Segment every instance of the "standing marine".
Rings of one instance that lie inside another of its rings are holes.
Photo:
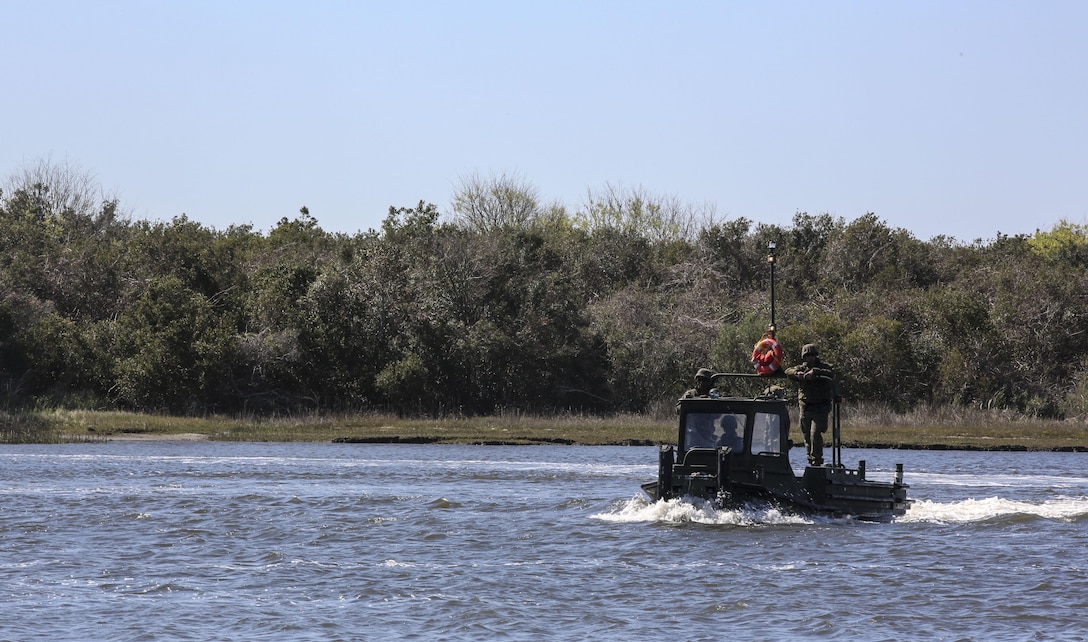
[[[798,395],[801,429],[804,436],[809,466],[823,466],[823,435],[827,430],[835,394],[834,370],[831,365],[825,363],[820,360],[817,345],[809,343],[803,346],[801,353],[802,363],[787,369],[785,373],[788,378],[798,382]]]

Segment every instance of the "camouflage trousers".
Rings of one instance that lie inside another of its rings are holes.
[[[814,466],[823,466],[824,433],[828,430],[828,420],[831,409],[831,402],[822,403],[807,403],[801,405],[800,424],[805,441],[808,464]]]

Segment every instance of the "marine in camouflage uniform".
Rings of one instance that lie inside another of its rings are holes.
[[[700,368],[695,375],[695,387],[686,391],[681,398],[688,398],[714,396],[716,391],[713,387],[713,372],[706,368]],[[676,406],[679,408],[679,401]]]
[[[809,465],[823,466],[823,434],[827,431],[828,421],[835,395],[834,376],[833,366],[820,361],[818,347],[814,344],[806,344],[802,349],[801,355],[803,363],[789,368],[784,372],[788,378],[799,383],[798,398],[800,409],[800,422],[805,441]]]

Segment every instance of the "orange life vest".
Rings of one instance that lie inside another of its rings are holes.
[[[763,376],[770,375],[781,368],[783,358],[784,354],[780,344],[772,337],[765,333],[760,341],[756,343],[752,353],[751,362],[755,366],[757,374]]]

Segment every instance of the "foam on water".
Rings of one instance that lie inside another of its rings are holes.
[[[813,524],[813,519],[785,513],[774,507],[761,507],[755,506],[729,510],[716,508],[712,502],[697,500],[690,498],[676,498],[651,502],[642,496],[635,496],[613,511],[592,515],[593,518],[606,521],[623,522],[698,523],[702,524],[748,526],[775,524]]]
[[[823,522],[825,518],[790,514],[773,507],[753,506],[730,510],[716,508],[712,502],[686,498],[677,498],[652,502],[641,496],[636,496],[609,512],[592,515],[594,519],[617,522],[698,523],[702,524],[750,526],[776,524],[810,524]],[[941,502],[926,500],[915,500],[906,515],[893,519],[899,523],[947,523],[966,524],[1025,517],[1072,523],[1088,517],[1088,497],[1069,497],[1034,503],[997,497],[981,499],[971,498],[959,501]]]
[[[964,500],[944,503],[925,500],[916,500],[906,515],[897,518],[896,522],[918,522],[961,523],[982,522],[1008,517],[1023,516],[1034,517],[1051,520],[1072,522],[1088,516],[1088,498],[1082,497],[1060,498],[1039,503],[1034,503],[1012,500],[999,497],[990,497],[982,499],[969,498]]]

